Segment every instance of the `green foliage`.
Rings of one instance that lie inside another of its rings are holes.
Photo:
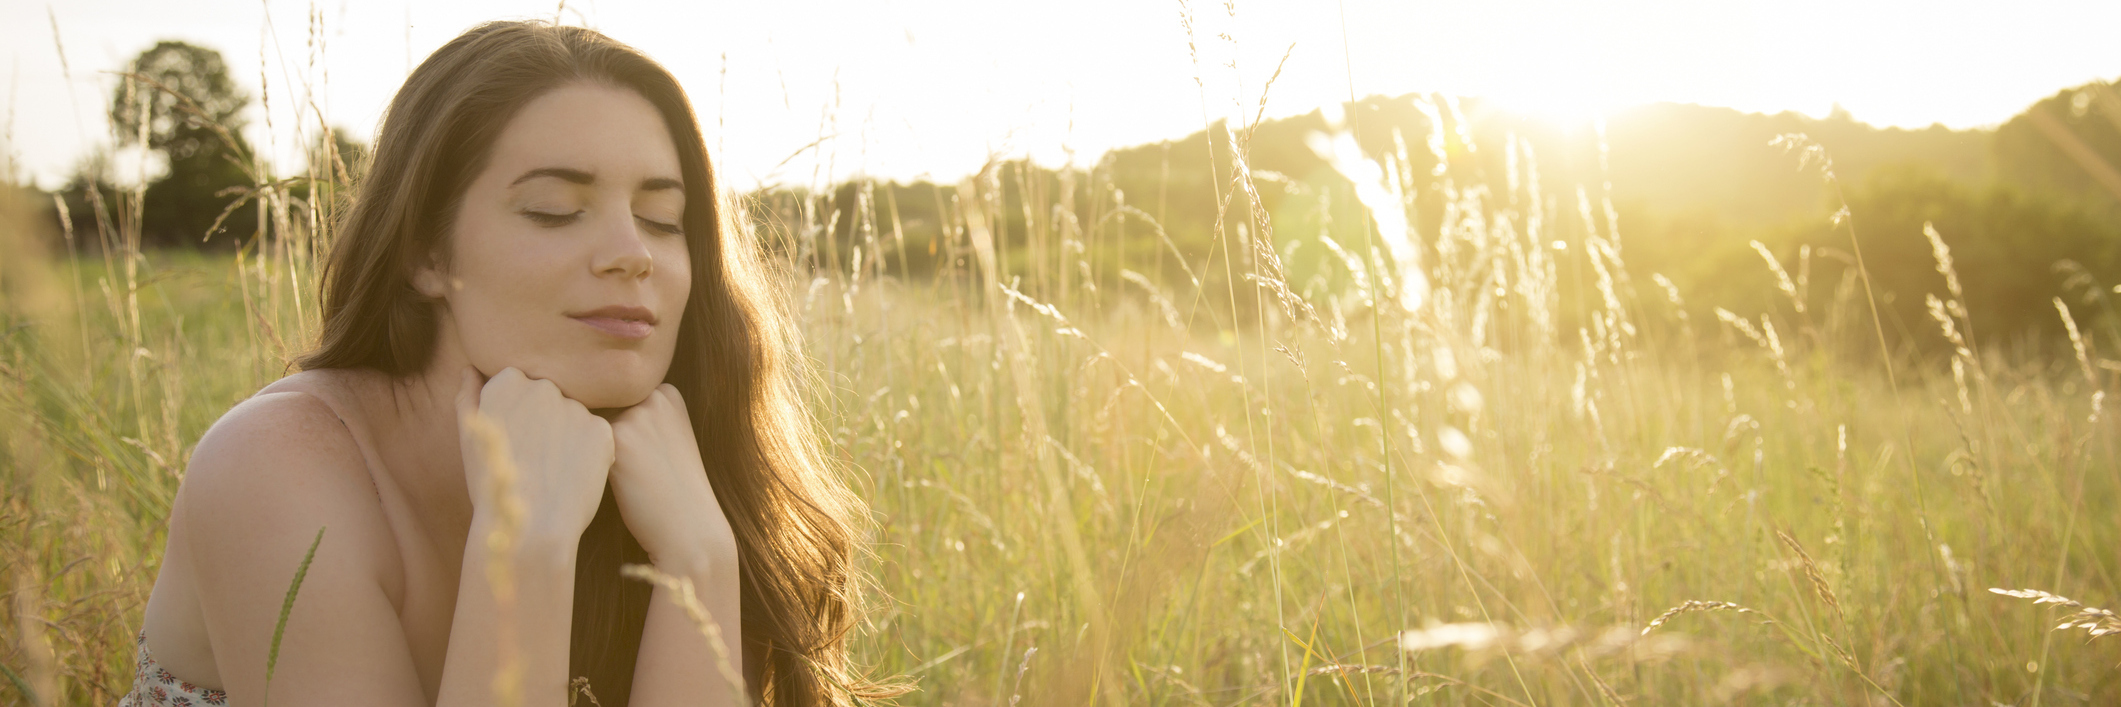
[[[150,246],[187,246],[212,240],[209,228],[236,197],[230,189],[254,186],[258,179],[250,171],[250,149],[242,136],[243,112],[250,100],[232,82],[225,62],[217,51],[180,41],[163,41],[137,55],[129,64],[127,74],[114,90],[109,111],[118,145],[143,147],[162,156],[167,171],[147,186],[142,204],[141,237]],[[222,225],[221,244],[230,245],[254,232],[256,226],[253,212],[238,212]]]
[[[2121,279],[2121,225],[2074,201],[2001,184],[1971,185],[1919,167],[1882,168],[1848,192],[1849,216],[1860,236],[1891,344],[1942,353],[1951,349],[1928,310],[1927,296],[1953,300],[1924,229],[1931,225],[1947,246],[1964,291],[1962,304],[1991,343],[2051,347],[2063,344],[2064,328],[2051,302],[2058,297],[2079,308],[2080,322],[2103,321],[2112,315],[2099,292]],[[1715,306],[1738,312],[1772,311],[1796,316],[1795,307],[1750,243],[1760,240],[1804,288],[1800,295],[1814,313],[1861,296],[1848,229],[1822,214],[1776,226],[1742,227],[1706,214],[1672,217],[1638,205],[1623,210],[1622,227],[1636,273],[1664,273],[1689,293],[1695,316],[1707,316]],[[1842,321],[1842,327],[1868,324]]]
[[[355,184],[366,172],[370,158],[369,146],[350,137],[344,128],[330,127],[315,136],[305,155],[308,165],[308,175],[320,180],[342,184]]]
[[[1924,224],[1932,224],[1948,247],[1966,292],[1965,305],[1973,320],[1991,326],[2006,338],[2034,332],[2059,341],[2064,330],[2050,303],[2058,296],[2075,303],[2078,293],[2064,291],[2065,277],[2056,270],[2057,263],[2073,260],[2110,285],[2121,272],[2121,224],[2097,216],[2067,201],[2002,185],[1971,187],[1920,171],[1883,171],[1850,198],[1850,209],[1863,233],[1874,284],[1888,297],[1896,317],[1925,333],[1935,329],[1925,311],[1925,293],[1949,299],[1931,244],[1923,236]],[[1799,237],[1821,249],[1845,241],[1847,236],[1815,231]]]
[[[7,677],[10,683],[22,697],[25,704],[44,704],[40,697],[22,676],[4,664],[0,664],[0,675]]]
[[[2107,170],[2121,169],[2121,92],[2114,83],[2095,82],[2063,91],[2042,100],[1996,130],[1994,139],[1999,175],[2006,182],[2032,193],[2051,193],[2065,199],[2087,201],[2111,218],[2121,216],[2121,195],[2092,175],[2102,163]]]
[[[1833,196],[1814,172],[1796,170],[1796,159],[1769,143],[1780,134],[1802,133],[1823,147],[1834,161],[1837,177],[1845,183],[1865,183],[1876,170],[1913,166],[1965,183],[1987,183],[1993,172],[1988,133],[1980,131],[1952,131],[1936,125],[1925,129],[1876,128],[1856,121],[1844,111],[1819,120],[1792,113],[1765,115],[1691,105],[1657,104],[1626,111],[1610,119],[1608,134],[1614,198],[1675,214],[1711,214],[1728,223],[1744,226],[1780,226],[1793,219],[1820,216],[1834,208],[1827,205]],[[1584,182],[1596,175],[1579,169],[1572,177]],[[1574,156],[1578,164],[1597,158],[1593,153]]]
[[[214,133],[219,129],[234,131],[242,128],[241,112],[251,100],[232,83],[226,63],[216,50],[180,41],[163,41],[137,55],[127,67],[131,83],[122,82],[111,98],[110,113],[114,133],[123,141],[136,141],[144,128],[147,148],[165,151],[175,161],[224,147]]]
[[[1763,241],[1794,271],[1804,245],[1814,248],[1807,295],[1816,307],[1853,294],[1842,286],[1852,260],[1846,234],[1830,222],[1842,195],[1771,140],[1786,133],[1804,133],[1825,149],[1873,255],[1874,276],[1892,316],[1894,344],[1933,347],[1941,342],[1925,310],[1925,295],[1943,287],[1921,227],[1928,221],[1961,256],[1968,308],[1999,337],[2062,335],[2050,298],[2066,294],[2053,268],[2066,259],[2101,283],[2121,279],[2114,223],[2066,192],[1996,181],[1997,164],[2024,165],[2028,148],[1981,131],[1877,129],[1839,112],[1824,119],[1668,104],[1641,107],[1613,117],[1602,135],[1588,127],[1572,130],[1505,114],[1470,99],[1454,110],[1446,99],[1411,96],[1370,98],[1340,106],[1343,122],[1368,156],[1400,162],[1414,226],[1430,250],[1444,224],[1452,181],[1436,176],[1441,162],[1454,174],[1498,185],[1512,175],[1541,182],[1550,239],[1580,241],[1588,226],[1577,212],[1576,188],[1583,185],[1599,228],[1605,228],[1599,197],[1609,182],[1631,271],[1639,280],[1661,273],[1692,294],[1696,317],[1718,307],[1747,312],[1791,307],[1749,243]],[[1005,261],[1035,274],[1077,265],[1057,246],[1033,235],[1070,219],[1079,230],[1102,218],[1111,238],[1080,259],[1098,287],[1123,289],[1121,271],[1144,273],[1157,282],[1181,283],[1196,275],[1209,290],[1224,286],[1221,269],[1201,267],[1223,246],[1215,237],[1219,197],[1225,228],[1249,235],[1244,194],[1232,192],[1232,137],[1221,122],[1181,139],[1115,150],[1089,167],[1058,171],[1018,161],[998,164],[988,178],[998,187],[997,247]],[[847,265],[870,228],[883,235],[865,261],[877,271],[924,279],[971,255],[942,248],[950,186],[853,182],[816,196],[783,189],[754,195],[752,217],[823,265]],[[1261,123],[1242,137],[1257,190],[1294,287],[1314,292],[1342,285],[1333,254],[1314,245],[1319,234],[1358,251],[1371,241],[1369,218],[1346,181],[1307,143],[1331,128],[1322,111]],[[832,210],[826,239],[795,238],[778,224],[800,222],[805,211]],[[1064,184],[1073,194],[1066,218],[1054,214]],[[1558,273],[1568,287],[1588,286],[1581,273]],[[878,206],[874,224],[860,216],[871,202]],[[1209,309],[1207,322],[1226,320],[1231,313]],[[1588,325],[1564,310],[1564,326]],[[1256,303],[1239,301],[1241,321]],[[2058,169],[2083,172],[2066,160]]]

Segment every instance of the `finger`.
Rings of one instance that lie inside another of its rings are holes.
[[[474,366],[466,366],[463,370],[460,379],[460,387],[456,397],[456,406],[460,422],[467,419],[478,409],[484,386],[487,382]]]
[[[562,400],[569,400],[552,380],[544,378],[533,378],[522,372],[516,371],[526,391],[535,391],[537,398],[546,404],[552,404]]]
[[[504,368],[487,380],[487,385],[500,384],[511,384],[529,379],[520,369],[511,366]]]
[[[664,414],[668,407],[670,396],[666,395],[666,385],[653,390],[638,403],[627,408],[617,416],[616,421],[623,423],[631,423],[644,419],[652,418]]]
[[[591,416],[589,422],[597,432],[592,438],[598,449],[602,463],[608,474],[616,464],[618,428],[602,418]]]
[[[532,388],[529,384],[535,381],[526,376],[521,370],[514,367],[507,367],[496,373],[485,382],[484,396],[496,398],[496,403],[516,403],[521,401],[526,391]]]
[[[674,385],[666,383],[658,387],[657,392],[662,394],[667,401],[675,410],[678,416],[689,419],[689,415],[686,404],[682,396]]]

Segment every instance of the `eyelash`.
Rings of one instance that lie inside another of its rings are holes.
[[[555,214],[540,212],[532,210],[525,210],[520,213],[538,224],[549,227],[563,226],[574,222],[581,213],[580,211],[567,214]],[[683,229],[677,225],[636,217],[636,219],[647,225],[652,229],[667,235],[683,235]]]
[[[580,211],[566,214],[554,214],[529,210],[525,210],[520,213],[527,218],[543,226],[554,227],[566,225],[573,222],[580,215]]]
[[[679,225],[660,222],[636,217],[651,228],[667,235],[683,235],[684,231]]]

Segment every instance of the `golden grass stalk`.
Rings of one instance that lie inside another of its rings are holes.
[[[729,647],[719,624],[700,601],[690,578],[672,576],[647,565],[629,564],[621,568],[622,576],[650,583],[665,589],[673,600],[686,614],[705,638],[716,659],[716,668],[729,687],[734,704],[747,704],[749,700],[745,679],[735,667]]]
[[[50,706],[59,694],[58,670],[42,617],[42,582],[30,569],[18,566],[15,575],[15,586],[11,592],[16,622],[14,644],[15,651],[25,659],[25,676],[10,669],[6,675],[18,691],[22,692],[26,703],[35,707]]]
[[[1963,299],[1964,295],[1949,247],[1944,242],[1931,222],[1925,221],[1923,227],[1924,234],[1931,246],[1937,270],[1946,280],[1948,290],[1954,299]]]
[[[1801,314],[1806,312],[1806,305],[1799,293],[1798,287],[1787,271],[1768,247],[1758,240],[1751,240],[1750,245],[1763,259],[1776,279],[1778,288],[1789,298],[1796,312]]]
[[[1990,588],[1990,592],[2000,595],[2033,600],[2035,605],[2051,604],[2074,611],[2052,630],[2085,629],[2090,640],[2121,632],[2121,616],[2110,610],[2085,605],[2078,601],[2037,589],[2012,589]]]
[[[1693,613],[1730,611],[1734,612],[1759,614],[1759,612],[1735,603],[1716,601],[1689,600],[1667,610],[1652,620],[1641,630],[1640,635],[1646,636],[1655,629],[1678,616]]]
[[[594,694],[589,679],[585,676],[579,676],[570,681],[568,707],[575,707],[579,700],[586,698],[591,707],[602,707]]]
[[[1800,564],[1818,599],[1827,606],[1839,617],[1842,613],[1841,605],[1835,593],[1817,564],[1810,555],[1796,539],[1784,530],[1776,529],[1775,534],[1780,541],[1797,556]]]
[[[494,509],[493,524],[485,539],[488,554],[486,572],[496,607],[496,671],[492,686],[496,702],[505,706],[522,704],[523,660],[517,635],[516,595],[512,563],[513,554],[520,537],[525,510],[514,488],[518,474],[512,458],[505,430],[496,422],[479,411],[474,411],[464,421],[473,438],[479,457],[486,465],[489,478],[489,504]]]
[[[2063,321],[2081,372],[2089,386],[2096,390],[2101,388],[2092,367],[2089,347],[2067,305],[2060,297],[2054,297],[2053,303]]]

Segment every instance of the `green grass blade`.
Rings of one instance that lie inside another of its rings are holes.
[[[297,595],[326,529],[320,525],[319,531],[301,562],[286,594],[274,630],[268,653],[266,680],[266,699],[261,699],[261,705],[269,701],[269,688],[273,675],[284,631]]]
[[[25,704],[36,705],[41,703],[38,696],[22,677],[3,663],[0,663],[0,673],[4,673],[14,686],[25,697]]]

